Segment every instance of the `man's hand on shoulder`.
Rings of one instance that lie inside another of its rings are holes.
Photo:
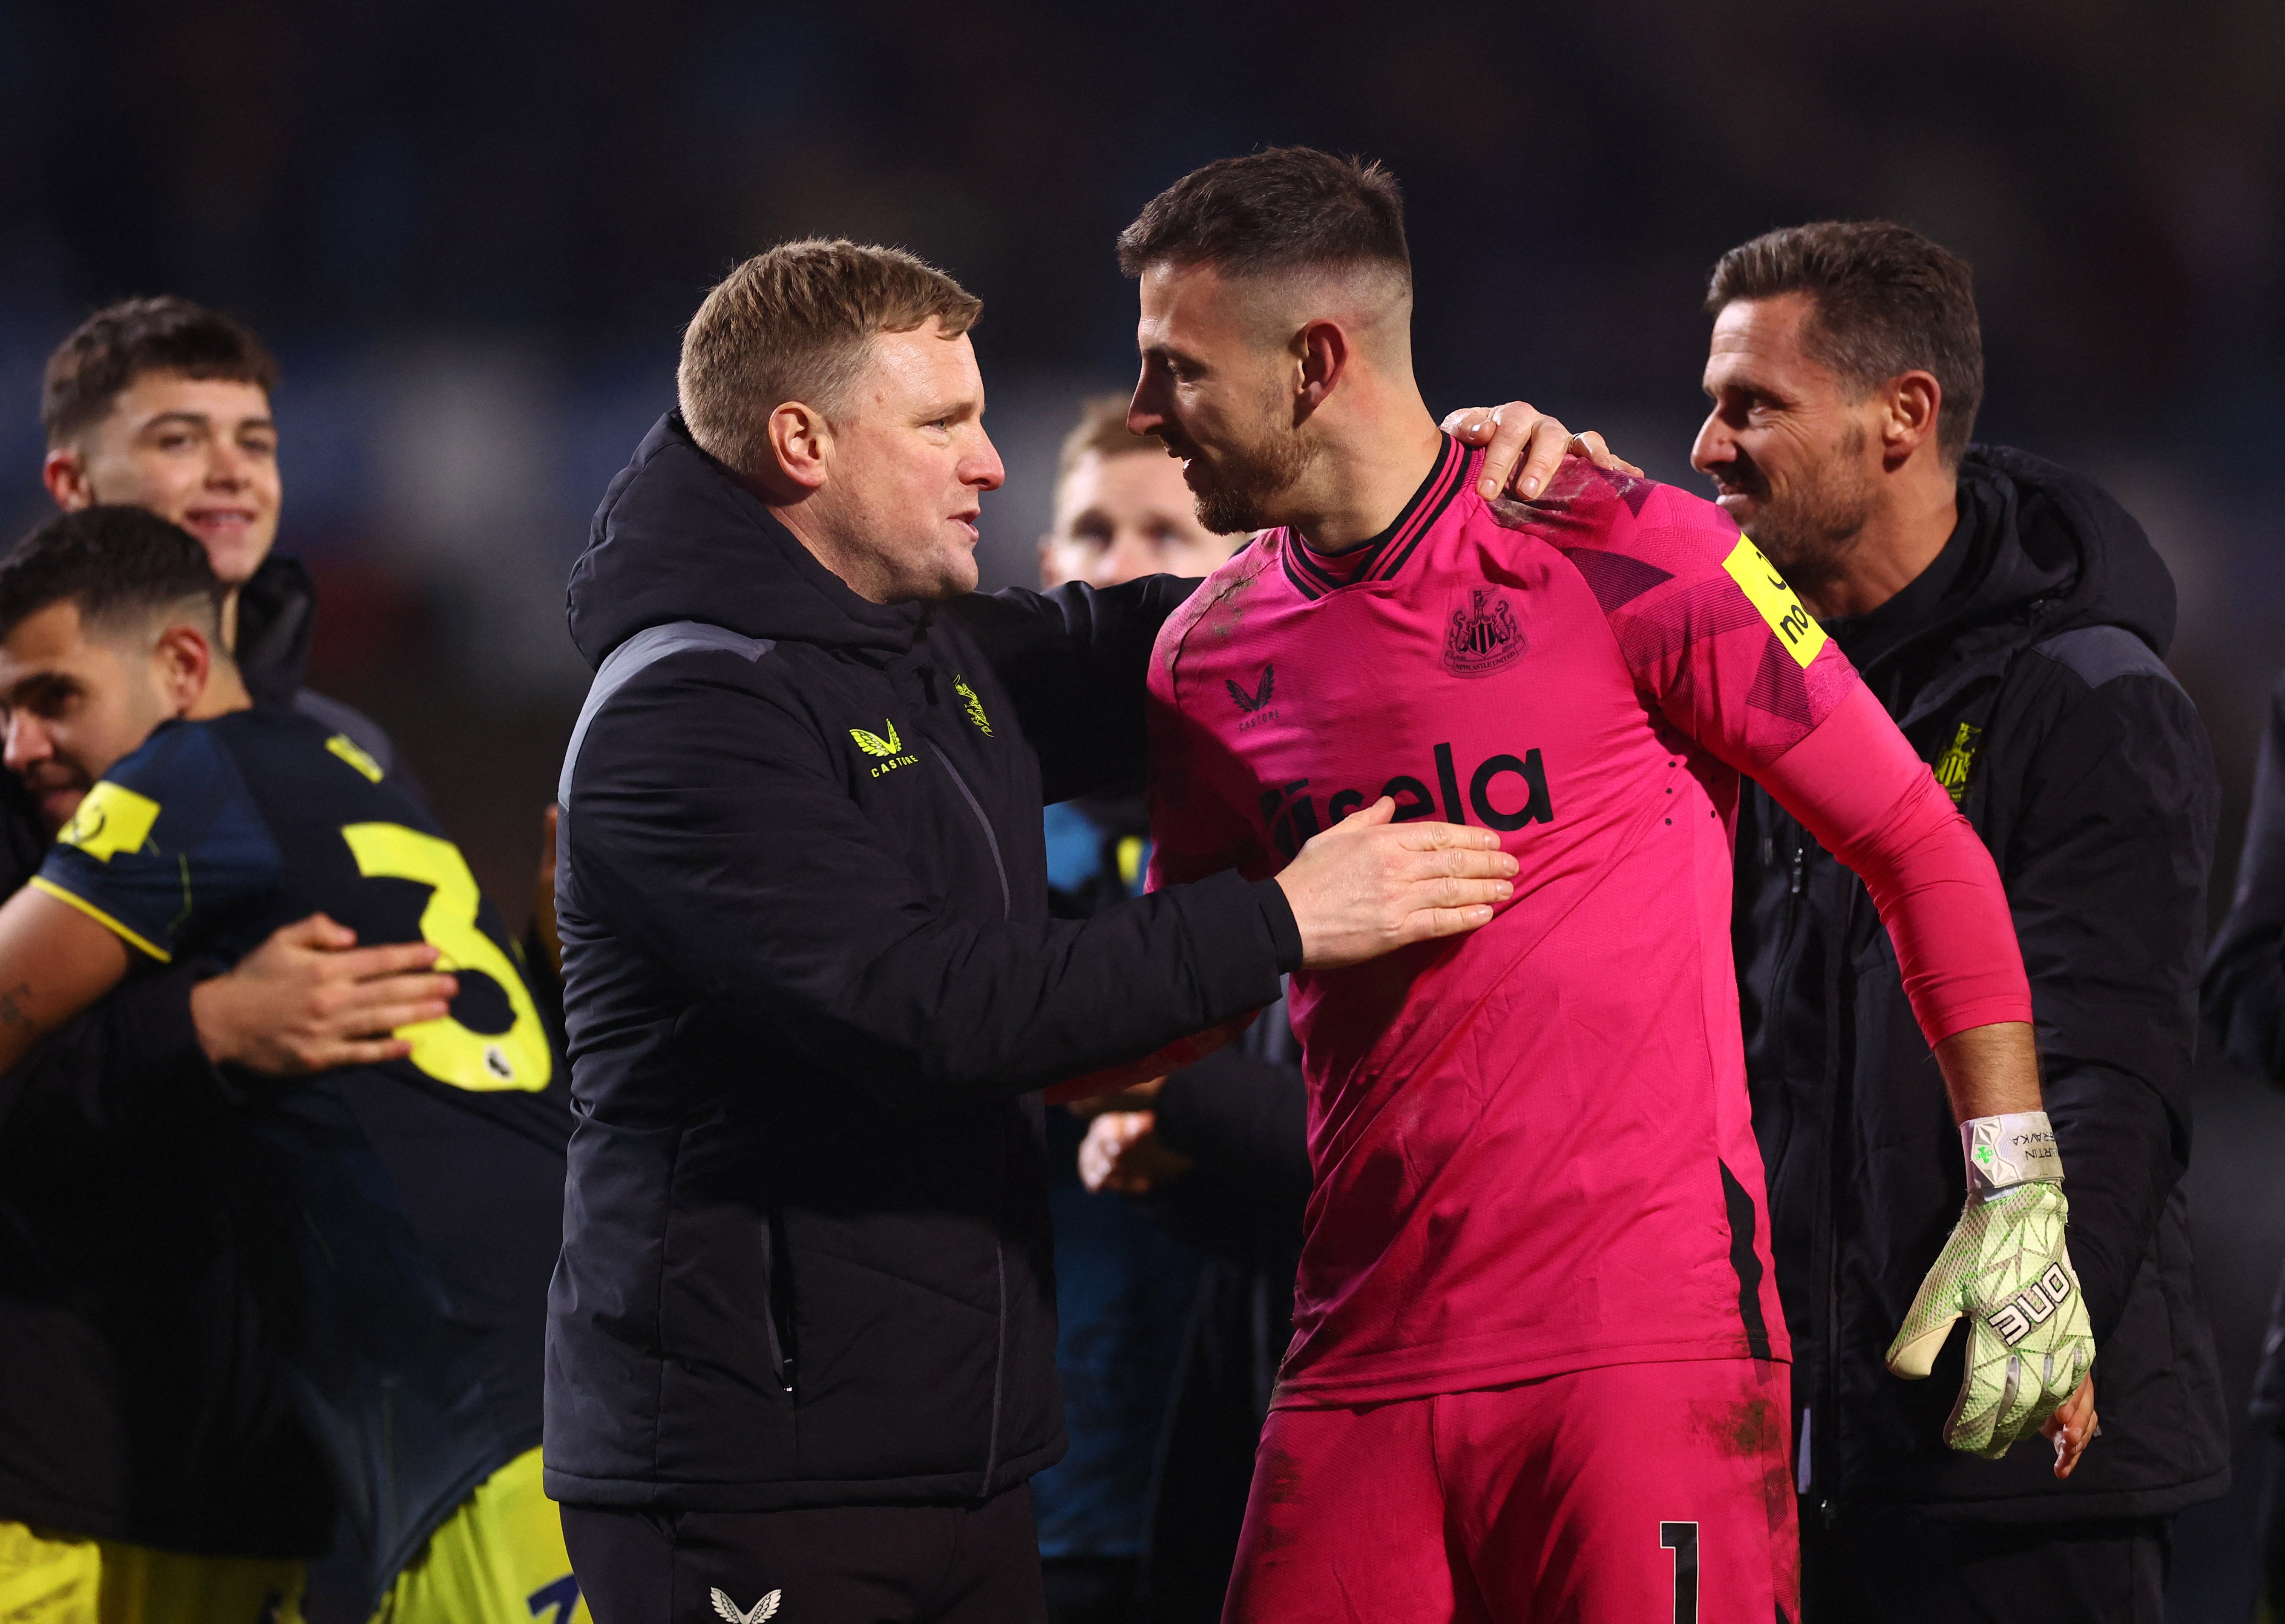
[[[1590,430],[1574,435],[1559,420],[1539,412],[1527,403],[1517,401],[1496,407],[1463,408],[1447,415],[1441,427],[1464,443],[1488,447],[1482,474],[1478,482],[1479,494],[1488,499],[1504,493],[1527,502],[1538,496],[1551,480],[1564,457],[1575,451],[1588,457],[1599,467],[1641,478],[1644,470],[1613,453],[1598,432]]]
[[[281,928],[226,974],[201,982],[192,992],[192,1014],[201,1045],[210,1060],[277,1077],[302,1076],[336,1067],[404,1058],[411,1044],[389,1034],[404,1026],[445,1016],[459,985],[452,976],[433,972],[438,950],[424,942],[357,949],[355,932],[320,914]]]
[[[1394,823],[1394,800],[1385,796],[1307,842],[1298,857],[1277,876],[1301,936],[1306,968],[1323,970],[1359,963],[1415,942],[1471,931],[1491,921],[1495,905],[1509,899],[1519,865],[1490,830],[1437,822]]]

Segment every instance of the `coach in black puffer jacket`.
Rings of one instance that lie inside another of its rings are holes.
[[[1970,446],[1959,469],[1959,523],[1941,556],[1881,608],[1827,625],[1991,848],[2007,890],[2032,989],[2045,1093],[2068,1175],[2069,1243],[2099,1344],[2094,1378],[2102,1432],[2068,1483],[2035,1443],[1993,1464],[1946,1448],[1941,1432],[1959,1385],[1959,1338],[1923,1383],[1888,1376],[1882,1356],[1963,1204],[1962,1161],[1940,1077],[1907,1007],[1892,945],[1861,885],[1757,788],[1745,796],[1737,846],[1737,943],[1750,1087],[1768,1176],[1779,1278],[1794,1343],[1801,1513],[1830,1527],[1904,1516],[2029,1523],[2161,1518],[2226,1487],[2227,1429],[2211,1341],[2195,1287],[2182,1177],[2190,1150],[2187,1083],[2218,791],[2203,725],[2161,660],[2174,631],[2172,580],[2134,520],[2092,482],[2018,451]]]
[[[1193,584],[1158,577],[1122,588],[880,606],[858,596],[805,548],[669,415],[609,490],[569,590],[573,637],[600,671],[566,759],[557,898],[577,1111],[549,1346],[546,1480],[559,1501],[677,1515],[875,1505],[975,1505],[1026,1479],[1062,1454],[1040,1089],[1273,1002],[1301,944],[1282,890],[1229,874],[1114,906],[1084,923],[1048,920],[1041,804],[1134,778],[1143,759],[1142,679],[1157,626]]]

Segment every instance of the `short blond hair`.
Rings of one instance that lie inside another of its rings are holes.
[[[1166,455],[1166,443],[1154,435],[1135,435],[1127,427],[1130,401],[1127,396],[1106,394],[1088,397],[1082,405],[1078,420],[1061,443],[1056,477],[1059,483],[1090,453],[1106,458],[1145,452]]]
[[[868,344],[875,333],[911,332],[937,318],[948,337],[966,333],[980,317],[983,303],[943,272],[904,250],[813,238],[781,244],[743,263],[710,291],[685,332],[677,379],[679,409],[694,439],[708,453],[739,472],[759,472],[770,464],[766,423],[777,406],[795,400],[830,415],[864,364]]]

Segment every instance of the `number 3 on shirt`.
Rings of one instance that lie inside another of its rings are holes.
[[[420,921],[421,937],[439,951],[438,972],[479,972],[497,982],[511,1005],[512,1024],[504,1034],[478,1033],[449,1017],[400,1027],[394,1035],[410,1041],[412,1064],[445,1084],[473,1090],[543,1090],[552,1077],[552,1059],[543,1028],[522,977],[506,954],[475,923],[481,896],[464,859],[452,843],[403,826],[377,822],[349,825],[341,829],[363,875],[405,879],[433,888]]]

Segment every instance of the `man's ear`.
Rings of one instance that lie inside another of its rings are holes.
[[[164,708],[175,718],[190,714],[205,696],[213,667],[214,651],[209,637],[196,627],[177,622],[161,632],[152,651],[153,674]]]
[[[1306,416],[1324,403],[1343,378],[1353,352],[1349,336],[1336,321],[1315,319],[1301,328],[1293,341],[1299,365],[1296,396],[1297,416]]]
[[[1892,468],[1907,460],[1918,449],[1936,439],[1942,404],[1942,387],[1931,373],[1916,370],[1902,374],[1888,384],[1880,423],[1884,464]]]
[[[832,432],[822,413],[798,401],[778,404],[766,421],[766,436],[780,475],[805,494],[821,489],[827,482],[833,447]]]
[[[67,512],[80,510],[93,505],[95,498],[81,452],[72,448],[54,448],[46,452],[41,471],[43,483],[58,506]]]

